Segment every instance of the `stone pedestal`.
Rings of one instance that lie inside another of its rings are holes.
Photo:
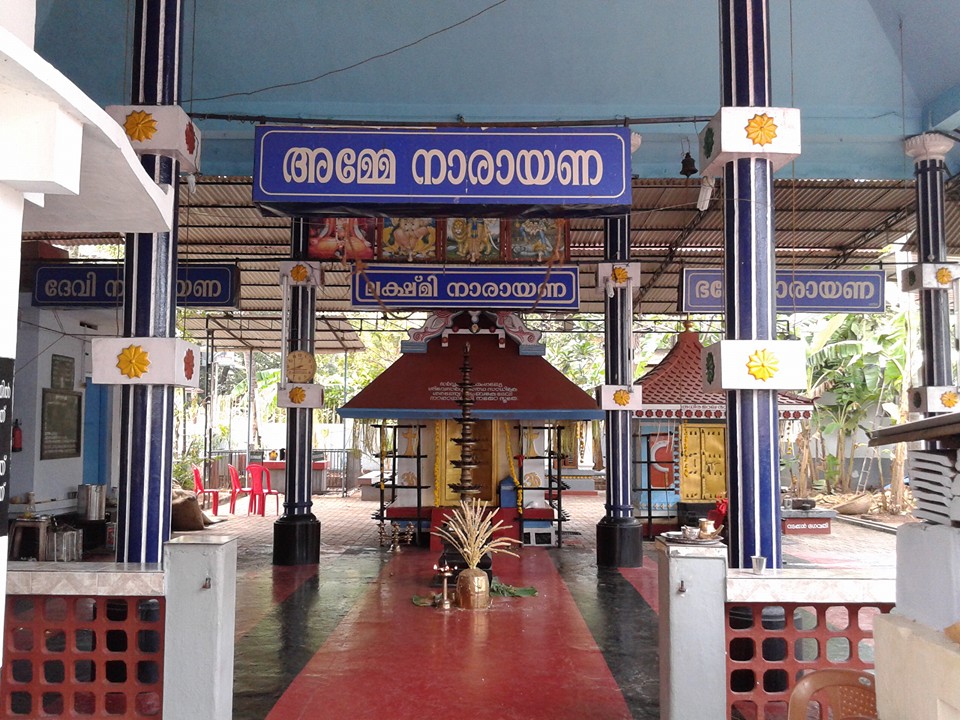
[[[164,642],[164,716],[172,718],[206,718],[210,720],[230,720],[232,716],[236,590],[237,543],[235,537],[184,535],[164,544],[166,611],[167,618]]]
[[[696,546],[672,544],[659,537],[656,542],[658,564],[660,687],[660,717],[664,720],[685,720],[727,717],[725,660],[726,654],[724,606],[726,591],[727,548],[723,546]]]
[[[956,682],[960,674],[960,645],[950,640],[940,631],[897,615],[882,615],[874,620],[875,658],[878,715],[885,720],[957,720],[960,716],[960,683]]]

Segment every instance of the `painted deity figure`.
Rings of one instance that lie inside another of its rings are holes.
[[[536,257],[537,261],[541,262],[546,258],[556,259],[559,252],[558,229],[554,221],[543,219],[527,219],[514,226],[514,235],[512,239],[513,252],[515,257]]]
[[[417,257],[422,256],[430,244],[430,228],[427,220],[420,218],[402,218],[392,235],[396,245],[397,254],[405,256],[408,261],[412,261]]]
[[[373,248],[366,236],[367,225],[363,220],[355,218],[326,218],[316,221],[310,221],[308,229],[308,257],[316,259],[369,259],[373,257]]]
[[[498,252],[491,233],[486,221],[482,219],[472,218],[455,218],[451,223],[449,234],[456,245],[456,253],[460,258],[465,259],[472,263],[480,261],[485,257],[496,256]]]

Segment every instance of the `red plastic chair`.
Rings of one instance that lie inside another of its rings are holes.
[[[272,489],[272,483],[270,471],[266,469],[265,484],[263,495],[264,502],[267,496],[275,496],[276,502],[276,513],[279,517],[279,499],[280,491]]]
[[[243,492],[250,494],[252,490],[251,488],[242,486],[240,481],[238,469],[230,463],[228,470],[231,481],[231,487],[230,506],[229,510],[230,514],[235,514],[236,501],[239,494]],[[252,495],[250,502],[253,503]]]
[[[268,469],[262,465],[256,464],[247,465],[246,471],[250,482],[250,494],[251,502],[247,512],[265,516],[265,496],[269,494],[277,496],[277,514],[279,514],[279,492],[272,490],[270,482],[270,473]]]
[[[212,497],[212,508],[214,516],[218,515],[219,494],[219,490],[207,489],[203,489],[202,472],[198,466],[194,465],[192,467],[194,478],[194,491],[201,506],[204,507],[206,496]]]

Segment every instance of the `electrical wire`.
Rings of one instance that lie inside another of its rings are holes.
[[[423,36],[413,41],[382,53],[377,54],[343,67],[333,69],[309,79],[277,84],[249,91],[241,91],[214,96],[199,98],[191,98],[190,102],[195,102],[225,99],[233,97],[250,96],[271,90],[289,87],[294,87],[309,84],[342,72],[353,69],[373,61],[384,58],[419,44],[429,39],[470,22],[481,15],[509,1],[507,0],[499,0],[464,19]]]

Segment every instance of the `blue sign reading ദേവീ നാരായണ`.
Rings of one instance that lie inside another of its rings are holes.
[[[586,207],[629,206],[631,200],[630,139],[628,128],[515,128],[345,129],[272,126],[259,126],[256,131],[253,200],[264,205],[311,204],[317,207],[336,206],[342,209],[387,206],[459,206],[464,212],[475,207],[521,206],[542,207],[544,217],[582,213]]]
[[[124,289],[124,275],[123,266],[118,264],[58,264],[54,265],[41,265],[36,268],[32,304],[36,306],[87,306],[116,307],[122,302]],[[239,294],[239,268],[234,264],[180,264],[177,268],[177,305],[184,307],[219,307],[232,308],[237,306]]]

